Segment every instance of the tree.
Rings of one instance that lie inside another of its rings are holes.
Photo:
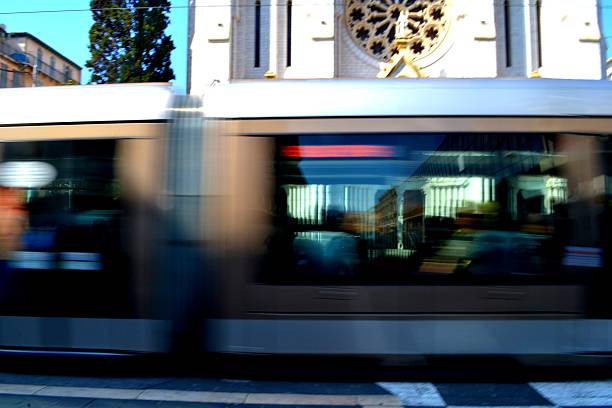
[[[170,0],[90,0],[94,23],[89,31],[91,57],[85,66],[93,70],[91,82],[98,83],[155,82],[166,82],[175,78],[171,65],[170,58],[171,51],[175,48],[171,37],[165,33],[169,20]]]

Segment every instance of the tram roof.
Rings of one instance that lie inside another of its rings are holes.
[[[507,79],[428,79],[422,80],[395,79],[391,80],[286,80],[246,81],[214,86],[206,94],[204,101],[205,116],[212,117],[241,119],[271,118],[364,117],[450,117],[454,116],[521,117],[575,116],[580,117],[612,117],[612,81],[601,80]]]
[[[172,96],[172,88],[167,84],[114,84],[107,85],[59,86],[50,87],[18,88],[0,89],[0,126],[6,126],[26,124],[92,123],[104,122],[145,121],[155,121],[167,119],[168,115],[167,109],[170,105]]]

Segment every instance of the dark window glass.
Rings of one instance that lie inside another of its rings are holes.
[[[0,64],[0,88],[6,88],[8,84],[8,66],[5,64]]]
[[[15,87],[20,87],[24,86],[24,83],[23,78],[25,74],[17,71],[13,71],[13,74],[12,87],[17,88]]]
[[[67,82],[71,80],[72,80],[72,76],[70,68],[67,66],[65,66],[64,69],[64,81]]]
[[[23,63],[27,63],[28,61],[28,56],[25,54],[21,52],[15,52],[10,55],[11,57],[12,58],[17,61]]]
[[[350,284],[425,283],[455,284],[583,282],[604,267],[608,230],[602,227],[609,214],[611,188],[609,142],[604,137],[552,134],[377,134],[373,135],[309,135],[276,137],[273,232],[267,237],[268,254],[263,262],[261,280],[274,283],[345,283]]]
[[[40,69],[41,65],[42,67],[43,61],[43,53],[41,48],[38,48],[37,51],[37,56],[36,63],[39,69]]]
[[[511,59],[512,51],[512,41],[511,37],[512,33],[511,28],[511,9],[510,0],[504,0],[504,17],[505,47],[506,63],[506,67],[512,67],[512,57]]]
[[[81,316],[129,316],[129,275],[126,230],[126,206],[116,172],[116,140],[95,140],[91,141],[62,141],[5,143],[0,145],[0,291],[0,307],[5,314]]]
[[[260,65],[261,41],[261,2],[256,0],[255,5],[255,22],[254,45],[254,67],[258,68]]]
[[[292,1],[290,0],[287,3],[287,12],[286,10],[287,16],[287,20],[286,33],[287,37],[286,48],[286,67],[290,67],[292,63]]]
[[[542,25],[541,18],[541,0],[536,0],[535,9],[536,13],[535,20],[536,18],[537,34],[537,42],[536,46],[537,50],[536,56],[537,58],[536,63],[536,67],[539,68],[542,66],[542,36],[541,23]]]

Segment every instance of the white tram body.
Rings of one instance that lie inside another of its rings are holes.
[[[507,80],[309,81],[247,82],[211,88],[203,103],[212,155],[210,194],[223,202],[211,205],[206,226],[215,226],[205,240],[217,243],[223,255],[220,301],[208,326],[213,351],[229,352],[341,354],[526,354],[605,353],[612,349],[608,272],[610,268],[610,130],[612,126],[611,84],[605,81]]]
[[[156,207],[160,193],[164,158],[161,143],[167,133],[167,121],[173,98],[171,88],[166,85],[109,85],[6,89],[0,90],[0,160],[3,167],[1,195],[4,199],[0,211],[6,223],[19,231],[19,245],[1,250],[0,345],[4,350],[13,351],[101,353],[128,352],[132,353],[168,351],[171,326],[156,305],[159,276],[153,272],[151,254],[152,208]],[[47,176],[39,163],[48,163],[54,171],[53,181],[41,186],[38,180]],[[25,226],[18,227],[15,212],[28,219]],[[4,229],[1,245],[7,246],[11,233]]]
[[[612,311],[610,267],[611,175],[612,84],[605,81],[509,80],[392,80],[384,81],[283,81],[241,82],[211,87],[203,98],[173,96],[168,87],[155,85],[88,86],[0,91],[0,169],[4,213],[29,220],[2,236],[0,251],[4,290],[0,294],[0,345],[6,349],[144,352],[164,352],[176,347],[227,353],[391,355],[482,354],[590,354],[612,352]]]

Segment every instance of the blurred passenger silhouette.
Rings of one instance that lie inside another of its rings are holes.
[[[10,276],[9,260],[11,259],[13,252],[19,250],[22,245],[22,236],[28,225],[28,215],[24,206],[23,193],[21,189],[9,188],[0,186],[0,302],[5,304],[8,300]]]

